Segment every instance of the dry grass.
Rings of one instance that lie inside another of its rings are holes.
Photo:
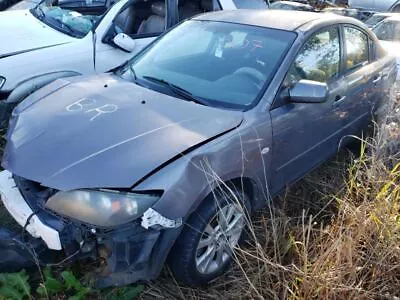
[[[274,206],[269,207],[255,216],[251,226],[252,238],[247,246],[237,249],[236,262],[232,271],[209,286],[193,289],[180,286],[165,269],[162,277],[148,287],[142,296],[143,298],[222,299],[254,298],[267,299],[400,299],[400,138],[400,101],[393,100],[388,106],[388,114],[376,126],[374,138],[365,139],[361,148],[361,156],[355,157],[342,153],[332,161],[317,169],[297,184],[291,187],[284,196],[274,200]]]

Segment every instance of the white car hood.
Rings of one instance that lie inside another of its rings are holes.
[[[380,43],[383,49],[389,53],[389,55],[394,56],[392,57],[397,57],[398,62],[399,61],[400,55],[400,42],[388,41],[382,41],[381,39]]]
[[[76,39],[69,36],[50,27],[36,18],[27,10],[17,10],[15,11],[10,11],[0,12],[0,39],[1,43],[0,52],[0,59],[6,57],[26,52],[68,43]]]
[[[388,52],[389,55],[394,57],[396,58],[397,66],[397,80],[400,80],[400,42],[390,41],[382,41],[381,39],[380,43],[383,49]]]

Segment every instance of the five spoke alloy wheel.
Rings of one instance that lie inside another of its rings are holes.
[[[241,207],[237,204],[229,203],[218,211],[210,223],[207,224],[203,233],[199,241],[196,253],[196,266],[198,271],[203,274],[210,274],[223,267],[226,262],[232,254],[233,250],[237,245],[245,225],[245,215]]]
[[[168,263],[175,278],[186,285],[197,286],[205,284],[215,279],[225,273],[230,267],[234,257],[234,251],[243,238],[247,221],[251,214],[251,203],[249,198],[245,192],[238,190],[234,187],[232,190],[215,192],[206,197],[198,208],[191,214],[173,247],[170,254]]]

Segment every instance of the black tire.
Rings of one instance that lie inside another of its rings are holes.
[[[201,273],[196,266],[196,262],[197,248],[207,225],[213,220],[215,220],[217,214],[221,208],[231,203],[237,203],[237,199],[241,202],[242,211],[246,214],[244,219],[249,220],[251,208],[249,197],[244,192],[235,190],[229,192],[212,194],[207,197],[193,214],[189,218],[181,234],[178,238],[170,253],[168,261],[169,266],[175,278],[179,281],[190,286],[196,286],[203,285],[215,279],[227,271],[230,267],[233,260],[231,254],[224,263],[223,266],[208,274]],[[245,228],[242,229],[240,240],[245,236]],[[227,199],[228,194],[232,197]],[[248,223],[245,220],[245,226]]]

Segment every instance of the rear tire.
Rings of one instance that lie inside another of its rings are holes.
[[[179,281],[187,285],[196,286],[205,284],[225,273],[229,268],[233,260],[232,256],[234,247],[236,247],[243,236],[251,208],[249,199],[247,195],[241,191],[234,190],[209,195],[198,208],[190,217],[181,234],[178,238],[169,256],[169,265],[175,278]]]

